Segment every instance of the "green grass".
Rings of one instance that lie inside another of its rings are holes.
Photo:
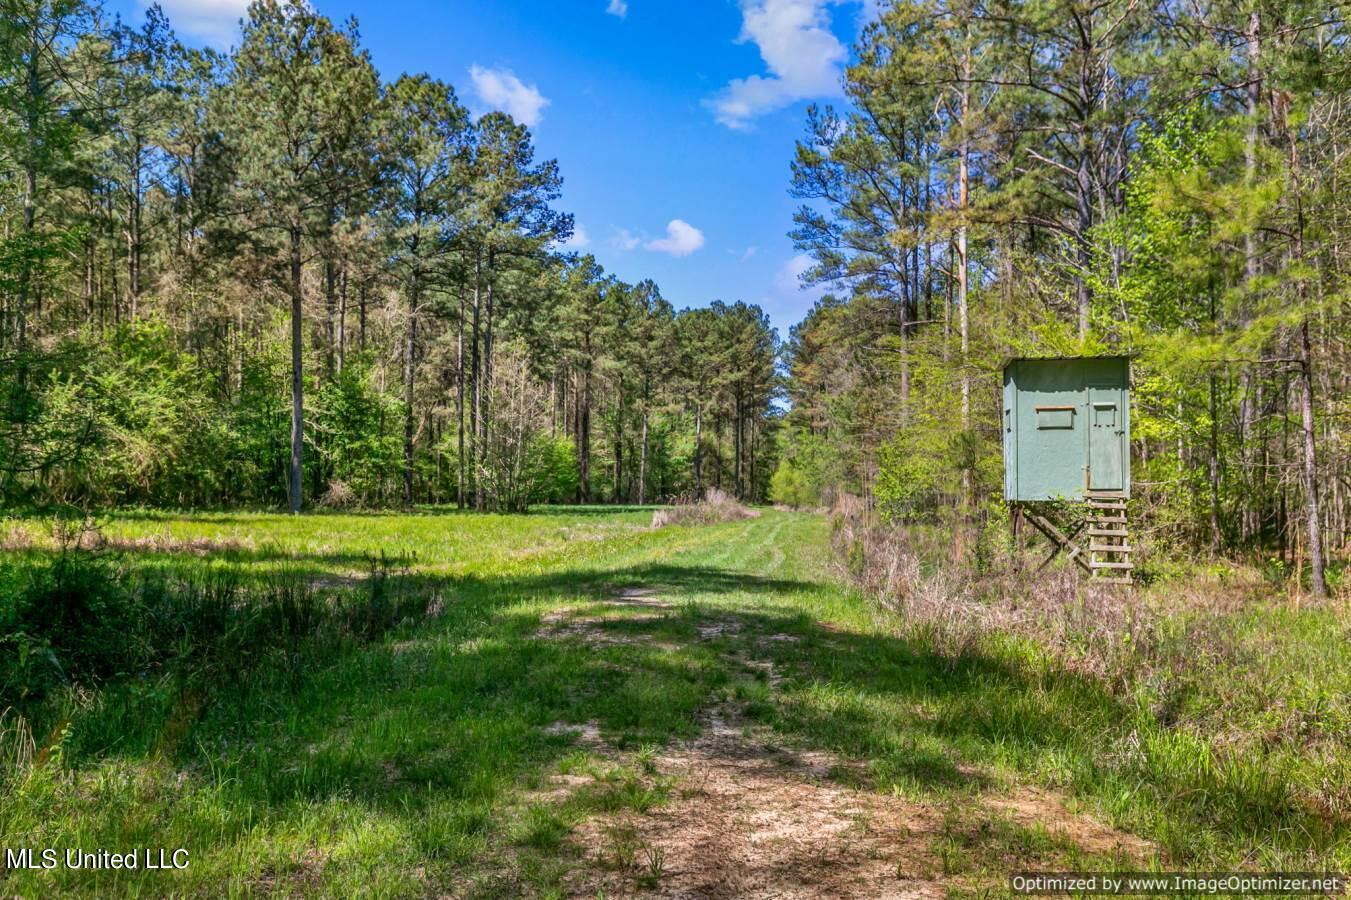
[[[1316,717],[1310,685],[1345,693],[1351,664],[1326,616],[1275,608],[1235,638],[1272,652],[1272,672],[1192,674],[1181,716],[1163,719],[1149,702],[1059,668],[1032,642],[992,636],[954,655],[939,652],[837,583],[824,519],[769,511],[754,520],[700,528],[647,529],[649,510],[567,509],[522,516],[481,516],[429,510],[414,515],[120,514],[104,524],[120,567],[184,578],[223,573],[261,585],[278,578],[303,578],[330,595],[359,591],[372,553],[407,558],[406,589],[434,598],[432,619],[399,623],[372,643],[345,643],[308,655],[304,645],[253,662],[242,680],[192,687],[164,673],[134,675],[80,696],[63,696],[36,743],[53,748],[47,764],[0,787],[0,847],[188,848],[192,865],[180,872],[12,872],[0,876],[2,894],[101,894],[550,895],[582,861],[569,836],[584,817],[621,810],[644,812],[668,801],[674,786],[653,773],[654,749],[697,732],[699,710],[733,696],[784,745],[826,749],[861,765],[869,788],[967,811],[934,847],[933,869],[998,887],[1009,859],[1077,860],[1075,848],[980,813],[980,798],[1026,782],[1057,789],[1105,820],[1159,842],[1169,866],[1351,869],[1347,812],[1307,807],[1298,788],[1308,753],[1326,754],[1345,772],[1347,745],[1323,742],[1314,749],[1285,738],[1236,754],[1206,726],[1230,708],[1242,730],[1270,724],[1272,693]],[[624,586],[654,586],[674,608],[665,616],[616,618],[602,626],[617,635],[653,640],[604,643],[540,639],[541,616],[564,607],[585,611]],[[557,725],[593,723],[627,761],[597,760]],[[529,799],[556,772],[592,773],[590,786],[557,803]],[[619,834],[610,850],[651,883],[663,866]],[[772,684],[745,659],[771,660],[783,680]],[[730,619],[741,627],[704,639],[698,626]],[[41,540],[21,558],[48,554]]]

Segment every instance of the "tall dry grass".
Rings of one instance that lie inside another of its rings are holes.
[[[13,710],[7,709],[0,712],[0,787],[13,784],[21,780],[30,770],[35,754],[35,743],[27,721],[24,717]]]
[[[1040,569],[1040,554],[1015,559],[1010,550],[983,574],[959,547],[976,547],[978,537],[961,537],[936,529],[908,529],[869,524],[858,498],[846,498],[835,506],[833,539],[839,564],[850,581],[883,608],[895,614],[908,628],[919,629],[949,652],[959,653],[989,635],[1002,634],[1034,641],[1072,669],[1100,678],[1118,688],[1158,674],[1180,674],[1200,659],[1236,663],[1241,654],[1223,617],[1259,601],[1267,592],[1259,574],[1241,569],[1224,581],[1203,575],[1158,591],[1089,584],[1073,566],[1055,565]]]

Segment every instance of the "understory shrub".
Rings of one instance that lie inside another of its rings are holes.
[[[803,471],[787,459],[780,461],[770,481],[769,497],[774,503],[798,509],[814,507],[820,502],[820,494]]]

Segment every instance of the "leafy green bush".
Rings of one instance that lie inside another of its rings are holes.
[[[772,502],[796,508],[814,507],[820,504],[820,494],[816,486],[809,481],[805,473],[785,458],[780,461],[770,481],[769,496]]]
[[[362,505],[373,505],[388,501],[394,485],[400,483],[403,461],[403,406],[391,395],[379,393],[373,382],[370,364],[364,360],[352,360],[336,377],[321,384],[314,402],[311,436],[319,452],[327,482],[341,482]]]
[[[530,480],[534,486],[530,502],[555,504],[570,501],[575,497],[578,487],[578,469],[575,448],[571,439],[563,437],[552,437],[540,435],[532,442],[529,454],[529,466],[532,472]]]
[[[67,386],[78,382],[91,397],[88,435],[78,456],[58,470],[51,490],[58,499],[106,504],[155,501],[188,504],[207,502],[219,496],[221,463],[234,456],[232,431],[217,413],[209,388],[211,379],[194,357],[177,349],[167,324],[153,318],[119,326],[105,342],[93,334],[80,334],[68,342],[67,358],[76,362],[72,369],[51,373],[45,396],[54,416],[72,420],[78,418],[84,395],[72,393]]]
[[[907,429],[881,448],[874,494],[879,508],[887,519],[893,521],[919,521],[933,518],[940,508],[949,506],[959,487],[958,474],[944,449],[925,445],[934,435]]]

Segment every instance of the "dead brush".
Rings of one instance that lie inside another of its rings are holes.
[[[189,554],[196,556],[203,556],[214,553],[245,553],[257,549],[253,540],[247,537],[243,539],[227,538],[220,539],[203,537],[179,539],[166,534],[154,534],[142,537],[132,538],[115,537],[105,540],[104,546],[111,550],[136,553]]]
[[[328,488],[318,501],[319,505],[324,508],[335,509],[345,509],[352,508],[358,505],[359,498],[356,492],[344,481],[335,479],[329,484]]]
[[[678,500],[674,505],[655,511],[651,527],[659,528],[671,525],[706,525],[743,520],[756,517],[759,513],[741,504],[735,497],[717,488],[710,488],[701,500],[687,501]]]
[[[0,520],[0,551],[23,551],[33,548],[36,543],[34,536],[24,523],[19,521],[8,521]]]
[[[833,541],[844,575],[875,602],[933,641],[946,655],[959,656],[989,634],[1000,633],[1026,638],[1051,651],[1066,667],[1106,682],[1120,692],[1145,680],[1162,686],[1159,717],[1167,720],[1169,685],[1184,681],[1185,673],[1203,659],[1211,666],[1240,663],[1245,653],[1221,617],[1253,600],[1261,586],[1244,580],[1238,591],[1199,581],[1162,599],[1086,585],[1072,569],[1004,571],[981,575],[923,532],[863,524],[856,505],[842,512],[837,500]]]

